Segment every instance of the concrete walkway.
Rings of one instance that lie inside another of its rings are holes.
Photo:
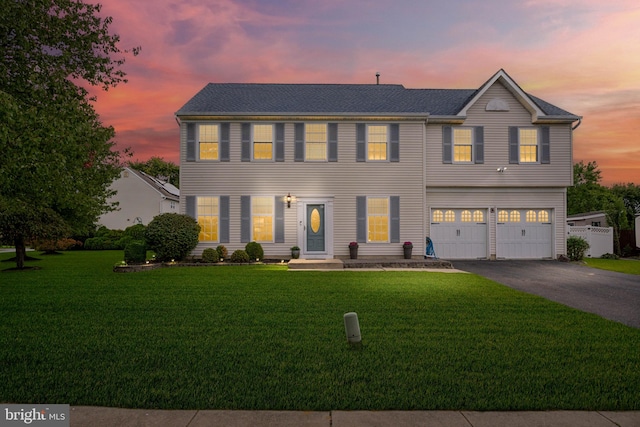
[[[432,427],[539,427],[545,426],[564,427],[640,427],[640,411],[626,412],[566,411],[513,412],[439,411],[241,411],[219,410],[143,410],[77,406],[71,407],[70,426],[75,427],[111,426],[128,427],[140,426],[151,427],[217,427],[393,427],[407,427],[411,426]]]

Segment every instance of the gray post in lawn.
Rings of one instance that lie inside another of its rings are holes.
[[[344,320],[347,339],[349,343],[359,343],[361,340],[361,336],[357,313],[354,312],[344,313]]]

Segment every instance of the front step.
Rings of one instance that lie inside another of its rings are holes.
[[[288,263],[288,268],[291,270],[342,270],[344,267],[342,260],[338,259],[291,259]]]

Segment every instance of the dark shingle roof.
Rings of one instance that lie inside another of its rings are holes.
[[[444,116],[456,115],[467,104],[478,89],[408,89],[401,85],[325,84],[297,84],[209,83],[175,114],[179,115],[200,114],[340,114],[426,114]],[[540,99],[531,97],[545,113],[551,115],[571,115],[571,114]]]

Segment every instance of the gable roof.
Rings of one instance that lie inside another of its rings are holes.
[[[126,170],[135,175],[157,191],[165,198],[174,201],[179,201],[179,189],[167,182],[161,180],[143,172],[129,167],[125,167]]]
[[[463,117],[470,106],[494,83],[499,80],[537,117],[548,116],[572,121],[580,118],[540,99],[527,94],[501,69],[479,89],[408,89],[401,85],[387,84],[264,84],[252,83],[211,83],[207,85],[176,112],[176,116],[235,115],[380,115],[389,114],[413,116],[452,116]]]

